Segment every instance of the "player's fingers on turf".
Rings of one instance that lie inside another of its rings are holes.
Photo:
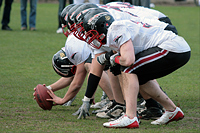
[[[80,113],[77,119],[81,119],[83,112],[84,111],[80,111]]]

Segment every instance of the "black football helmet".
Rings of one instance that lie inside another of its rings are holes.
[[[75,12],[72,17],[75,23],[78,23],[76,22],[83,20],[81,18],[81,14],[82,14],[87,11],[86,9],[94,8],[98,8],[99,7],[95,4],[90,3],[86,3],[78,7],[75,11]]]
[[[62,26],[62,29],[65,36],[68,37],[69,34],[71,34],[72,30],[69,22],[68,19],[69,14],[71,14],[71,12],[69,12],[77,8],[77,6],[81,6],[78,4],[79,5],[75,4],[71,4],[69,5],[63,9],[62,13],[61,14],[61,24],[62,22],[64,26]],[[66,32],[65,29],[64,31],[65,27],[67,27],[67,28]]]
[[[64,49],[59,50],[56,54],[55,53],[52,59],[52,64],[53,68],[57,74],[63,77],[69,77],[74,76],[74,75],[76,71],[76,66],[71,62],[69,60],[66,55],[64,51]]]
[[[114,20],[114,19],[110,13],[106,10],[101,8],[96,8],[88,11],[85,15],[83,19],[83,24],[82,24],[84,29],[86,33],[85,34],[85,40],[88,44],[97,49],[98,49],[104,44],[106,44],[106,39],[107,31],[110,26]]]
[[[72,32],[73,32],[75,27],[74,18],[73,16],[76,10],[76,9],[82,5],[84,4],[77,4],[71,8],[68,13],[66,17],[67,19],[66,18],[67,24],[67,28]]]
[[[65,18],[69,11],[75,4],[71,4],[67,6],[62,10],[61,14],[60,15],[59,13],[60,17],[61,24],[66,25],[66,18]]]
[[[68,37],[70,31],[69,30],[68,28],[66,32],[65,30],[65,27],[67,27],[67,23],[66,18],[67,20],[67,15],[70,9],[74,6],[75,6],[75,4],[71,4],[67,6],[66,6],[62,11],[60,15],[60,19],[61,21],[63,34],[67,37]]]
[[[72,17],[73,20],[76,25],[75,28],[76,28],[73,33],[75,37],[76,37],[81,40],[85,40],[82,38],[78,38],[81,36],[77,34],[83,33],[82,34],[84,33],[84,29],[81,27],[80,29],[79,23],[81,23],[84,15],[86,12],[92,8],[97,8],[99,7],[95,4],[90,3],[86,3],[82,5],[75,10],[75,12]]]

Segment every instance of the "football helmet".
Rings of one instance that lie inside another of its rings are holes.
[[[59,13],[60,17],[61,24],[66,25],[66,18],[65,18],[70,9],[76,4],[71,4],[67,6],[62,10],[61,14],[60,15]]]
[[[76,71],[76,66],[71,62],[69,60],[65,53],[64,48],[62,48],[62,49],[57,52],[57,53],[53,55],[52,62],[52,63],[53,68],[57,74],[63,77],[69,77],[74,76],[74,75]]]
[[[97,8],[99,7],[95,4],[89,3],[85,3],[87,4],[84,4],[79,7],[75,10],[75,12],[72,17],[75,24],[76,24],[75,28],[77,29],[75,29],[73,35],[74,33],[74,36],[81,40],[85,40],[82,38],[78,38],[82,35],[78,35],[78,34],[82,34],[84,33],[84,29],[81,27],[80,29],[79,23],[81,23],[84,15],[86,12],[92,8]],[[76,27],[77,26],[79,27]]]
[[[120,8],[131,8],[135,7],[128,2],[109,2],[111,3],[107,3],[106,6],[108,6],[112,8],[112,7],[115,8],[115,7]]]
[[[66,20],[67,18],[66,17],[70,9],[74,6],[75,6],[75,4],[71,4],[67,6],[62,10],[62,11],[60,15],[60,19],[61,21],[63,34],[64,34],[67,38],[69,34],[69,30],[68,32],[69,28],[67,31],[65,31],[65,27],[67,27],[67,23]]]
[[[114,19],[110,13],[106,10],[101,8],[96,8],[88,11],[85,15],[83,19],[83,24],[82,24],[85,31],[85,41],[91,46],[97,49],[98,49],[104,44],[106,44],[106,39],[107,31],[110,26],[114,20]]]
[[[67,24],[66,24],[68,29],[70,30],[70,33],[73,32],[75,27],[74,18],[73,16],[77,8],[81,6],[82,5],[84,4],[77,4],[71,8],[68,13],[66,17]]]
[[[61,21],[63,24],[62,29],[65,36],[68,37],[69,33],[70,35],[72,31],[71,26],[68,20],[69,13],[70,14],[71,14],[73,9],[74,11],[79,5],[80,7],[80,4],[76,5],[78,4],[72,4],[68,5],[67,7],[65,7],[65,10],[64,8],[61,14],[62,14],[62,15],[61,19],[62,17]],[[66,32],[65,29],[64,31],[65,27],[67,27],[67,28]],[[69,8],[66,8],[68,7],[69,5]]]

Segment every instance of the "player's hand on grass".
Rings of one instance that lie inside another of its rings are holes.
[[[75,116],[80,114],[81,109],[82,105],[76,112],[71,115],[74,115]]]
[[[72,114],[73,115],[79,115],[77,119],[81,119],[83,115],[84,120],[86,117],[86,116],[90,116],[89,112],[90,106],[90,101],[86,101],[82,100],[83,102],[82,106],[78,109],[79,110]]]

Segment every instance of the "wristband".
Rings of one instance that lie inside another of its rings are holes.
[[[84,95],[84,99],[82,100],[86,101],[90,101],[90,98],[89,98],[85,96]]]
[[[119,59],[119,57],[122,57],[120,56],[116,56],[115,59],[115,63],[120,64]]]
[[[51,86],[46,86],[46,88],[49,88],[47,89],[52,90]]]

